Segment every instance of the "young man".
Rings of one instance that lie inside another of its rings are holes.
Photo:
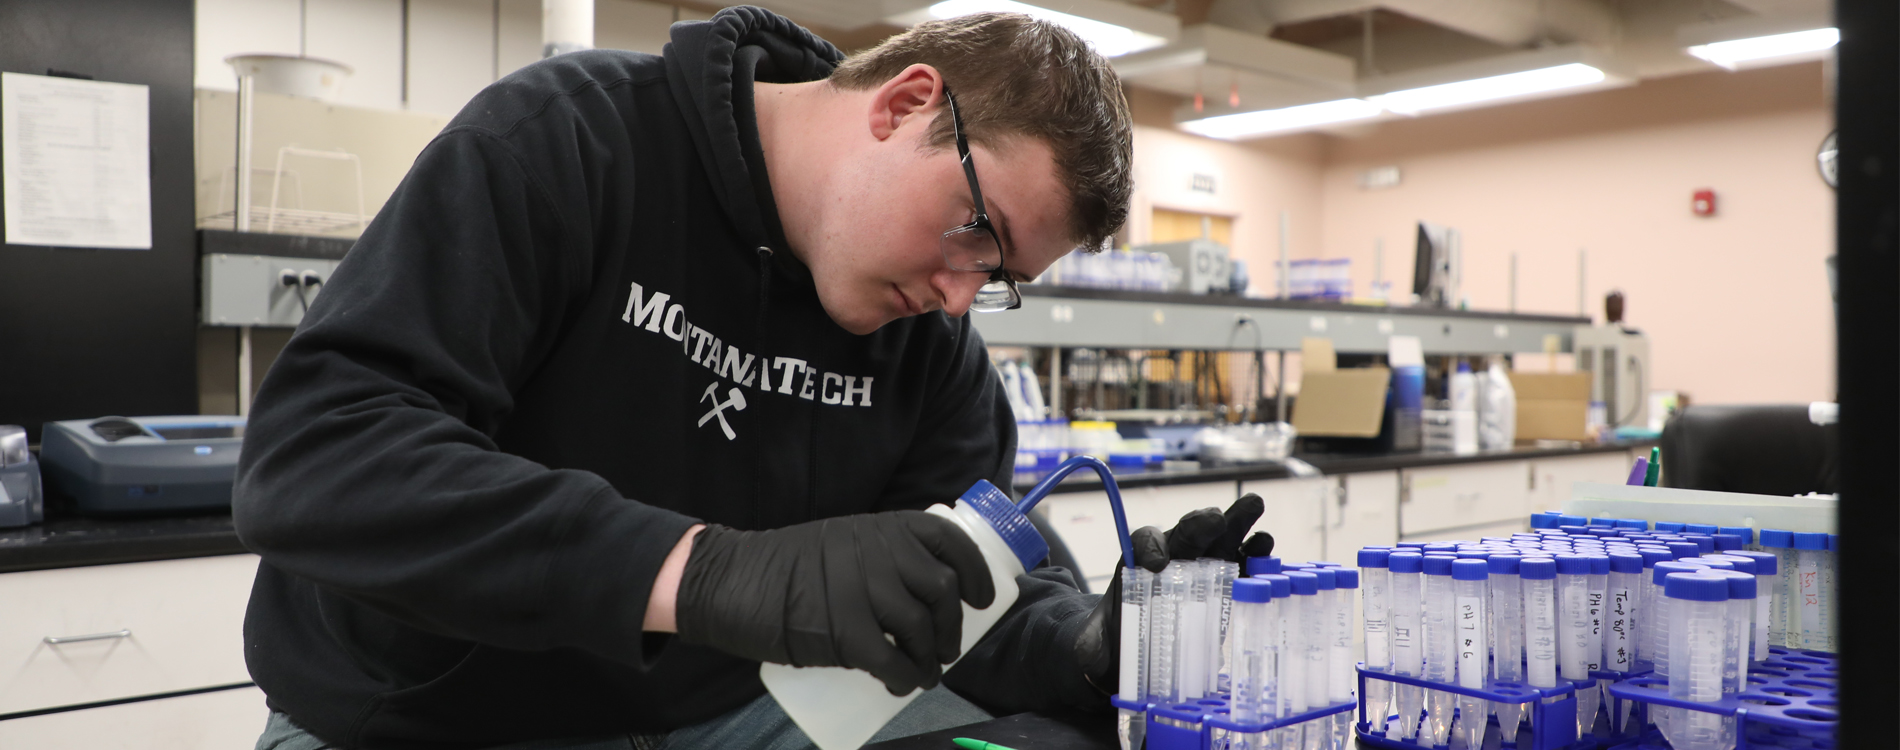
[[[263,559],[246,622],[247,660],[274,713],[260,747],[454,748],[609,737],[605,746],[801,742],[759,685],[758,661],[865,668],[899,694],[947,681],[998,711],[1100,707],[1112,683],[1113,613],[1069,587],[1066,571],[1044,568],[1022,578],[1019,603],[947,677],[940,666],[958,655],[959,600],[986,606],[994,595],[974,544],[922,507],[952,502],[978,478],[1009,486],[1014,423],[966,310],[1012,306],[1016,289],[1077,245],[1098,245],[1124,221],[1130,186],[1130,120],[1115,74],[1073,34],[1023,16],[988,15],[922,25],[853,60],[785,19],[744,6],[675,29],[664,57],[605,51],[568,54],[527,67],[481,92],[427,149],[353,250],[265,379],[252,416],[234,506],[240,535]]]

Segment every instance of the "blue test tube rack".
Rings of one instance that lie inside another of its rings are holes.
[[[1594,739],[1578,739],[1576,731],[1577,702],[1575,692],[1577,685],[1560,679],[1557,687],[1538,688],[1522,683],[1487,680],[1482,688],[1466,688],[1453,683],[1437,682],[1416,677],[1365,670],[1362,665],[1358,670],[1360,698],[1355,732],[1361,744],[1392,750],[1431,750],[1426,746],[1411,740],[1386,737],[1384,730],[1392,716],[1377,717],[1379,725],[1375,728],[1369,720],[1363,700],[1366,679],[1382,680],[1501,703],[1528,703],[1525,712],[1532,722],[1529,740],[1515,743],[1520,750],[1593,750],[1598,745]]]
[[[1231,719],[1226,698],[1217,697],[1179,704],[1155,704],[1149,707],[1147,729],[1147,750],[1204,750],[1229,747],[1227,739],[1230,735],[1267,732],[1314,722],[1314,726],[1330,728],[1325,719],[1354,710],[1358,701],[1346,701],[1276,720],[1253,723],[1242,723]]]
[[[1639,676],[1613,684],[1611,694],[1647,706],[1668,706],[1738,718],[1736,750],[1760,750],[1768,748],[1807,748],[1825,750],[1835,747],[1838,718],[1838,658],[1832,653],[1771,647],[1772,657],[1749,670],[1747,690],[1711,703],[1699,703],[1669,698],[1666,678]],[[1670,750],[1660,733],[1652,728],[1640,738],[1615,746],[1617,750]]]
[[[1593,739],[1597,748],[1611,748],[1619,746],[1642,734],[1647,718],[1644,704],[1638,703],[1632,708],[1630,725],[1625,727],[1622,717],[1622,705],[1629,700],[1618,696],[1613,689],[1601,709],[1607,714],[1609,735],[1605,736],[1595,736],[1585,739]],[[1613,684],[1652,674],[1651,670],[1632,671],[1594,670],[1589,673],[1594,679],[1609,680]]]

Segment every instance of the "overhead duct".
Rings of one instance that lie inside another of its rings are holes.
[[[1178,41],[1156,49],[1128,55],[1111,61],[1119,76],[1129,83],[1192,98],[1197,93],[1206,93],[1210,111],[1237,111],[1228,104],[1231,95],[1238,94],[1241,111],[1291,106],[1352,95],[1356,63],[1345,56],[1206,24],[1183,29]]]
[[[1222,25],[1265,34],[1279,26],[1380,10],[1394,12],[1507,47],[1527,47],[1544,41],[1612,44],[1620,34],[1617,14],[1597,0],[1216,0],[1208,20]]]

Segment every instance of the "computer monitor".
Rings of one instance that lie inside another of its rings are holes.
[[[1456,296],[1459,233],[1456,229],[1421,221],[1417,224],[1417,246],[1412,290],[1418,306],[1451,307]]]

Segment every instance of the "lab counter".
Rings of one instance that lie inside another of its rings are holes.
[[[239,554],[245,552],[228,513],[179,517],[104,519],[67,517],[24,528],[0,530],[0,573]],[[1457,465],[1529,460],[1621,452],[1649,446],[1648,442],[1556,448],[1526,448],[1478,453],[1312,454],[1298,456],[1326,475],[1333,476]],[[1280,464],[1255,464],[1174,470],[1152,469],[1115,470],[1119,486],[1129,488],[1216,484],[1224,486],[1287,478],[1291,475]],[[1090,472],[1077,472],[1056,487],[1053,493],[1100,492],[1100,480]],[[1025,491],[1045,475],[1019,472],[1014,482],[1017,492]]]
[[[1638,441],[1556,447],[1520,447],[1471,453],[1437,452],[1296,454],[1296,458],[1309,464],[1327,476],[1466,464],[1626,452],[1636,448],[1648,449],[1655,441]],[[1283,465],[1276,462],[1178,469],[1111,467],[1119,487],[1131,488],[1219,482],[1283,479],[1294,475]],[[1101,482],[1094,472],[1079,471],[1070,475],[1050,492],[1057,493],[1100,490]],[[1013,488],[1019,493],[1028,490],[1048,475],[1049,471],[1017,472]]]

